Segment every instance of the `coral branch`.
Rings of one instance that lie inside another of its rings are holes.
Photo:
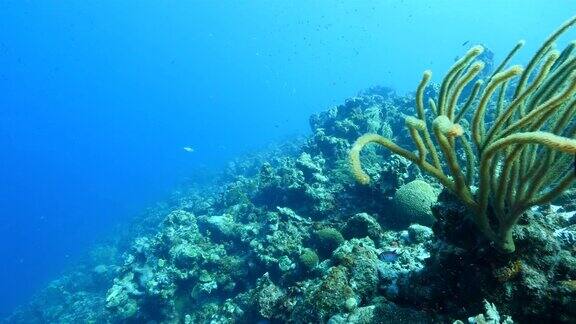
[[[576,43],[572,42],[561,52],[554,50],[554,42],[559,36],[576,23],[576,16],[566,22],[546,39],[525,68],[516,65],[506,69],[506,65],[524,44],[521,40],[488,79],[475,81],[471,93],[457,113],[462,90],[476,79],[485,64],[476,58],[483,52],[482,46],[475,46],[454,64],[443,80],[437,100],[429,99],[430,107],[436,117],[432,124],[432,130],[450,177],[444,173],[440,158],[427,128],[423,95],[432,75],[430,71],[425,72],[416,92],[416,105],[417,117],[406,117],[406,123],[414,143],[418,150],[418,155],[379,135],[368,134],[361,137],[353,144],[350,156],[353,172],[359,183],[368,184],[370,180],[368,175],[361,169],[360,152],[367,143],[377,143],[417,164],[420,168],[434,176],[446,187],[457,195],[473,212],[473,221],[478,225],[479,229],[502,252],[513,252],[515,248],[512,233],[513,227],[524,212],[533,206],[549,202],[574,183],[576,176],[569,164],[576,151],[576,126],[573,118],[576,114],[576,58],[572,56]],[[474,110],[471,122],[471,134],[467,134],[459,123],[470,108]],[[462,171],[455,145],[457,140],[462,143],[466,159],[466,171]],[[510,98],[506,98],[506,89],[514,84],[515,78],[519,78],[516,83],[514,93]],[[474,184],[474,174],[478,174],[478,192],[474,196],[470,187]],[[495,109],[495,116],[492,123],[487,122],[487,109]],[[564,176],[546,174],[546,172],[559,172],[569,170]],[[432,156],[432,165],[425,160],[428,153]],[[475,146],[475,152],[466,137],[470,136]],[[499,87],[500,91],[495,103],[493,95]]]

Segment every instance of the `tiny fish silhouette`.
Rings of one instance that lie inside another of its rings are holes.
[[[188,147],[183,147],[183,150],[190,153],[194,152],[194,148],[187,146]]]

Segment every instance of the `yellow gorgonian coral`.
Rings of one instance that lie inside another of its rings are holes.
[[[425,71],[416,93],[416,116],[406,117],[406,125],[417,150],[412,152],[377,134],[365,134],[355,141],[349,155],[352,171],[358,182],[368,184],[371,180],[361,167],[360,154],[364,146],[370,143],[376,143],[408,159],[436,178],[447,188],[455,193],[473,212],[472,218],[480,230],[501,252],[513,252],[515,248],[511,229],[530,207],[549,202],[574,183],[576,179],[573,160],[576,149],[576,123],[574,119],[576,112],[576,58],[573,54],[576,42],[572,42],[561,52],[554,49],[554,41],[576,23],[575,16],[547,38],[526,66],[516,65],[506,68],[513,56],[525,43],[520,40],[491,76],[484,80],[477,78],[486,65],[477,58],[484,51],[482,46],[475,46],[453,65],[442,82],[438,97],[428,101],[434,117],[431,122],[433,138],[429,130],[424,104],[424,92],[432,76],[431,71]],[[459,121],[469,118],[470,129],[465,131]],[[493,112],[494,118],[488,123],[485,117],[487,111]],[[467,86],[471,89],[467,98],[460,97]],[[479,191],[471,192],[472,185],[477,185]]]

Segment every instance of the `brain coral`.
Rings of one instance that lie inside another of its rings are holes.
[[[427,182],[420,180],[414,180],[402,186],[396,191],[393,202],[395,218],[394,222],[400,225],[419,224],[427,226],[431,226],[433,224],[434,220],[431,209],[431,205],[437,201],[437,195],[435,191]]]

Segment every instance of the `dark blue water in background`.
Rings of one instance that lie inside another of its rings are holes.
[[[375,1],[103,1],[92,2],[0,1],[0,318],[47,283],[108,230],[164,196],[186,177],[224,166],[231,158],[288,136],[308,133],[307,116],[341,102],[364,88],[377,84],[391,86],[401,93],[413,90],[424,69],[433,68],[437,81],[455,58],[475,43],[484,43],[501,59],[519,38],[527,39],[527,54],[551,31],[576,12],[576,4],[568,1],[507,1],[505,5],[443,0],[431,2],[393,1],[382,3]],[[192,147],[195,152],[186,152],[182,147]]]

